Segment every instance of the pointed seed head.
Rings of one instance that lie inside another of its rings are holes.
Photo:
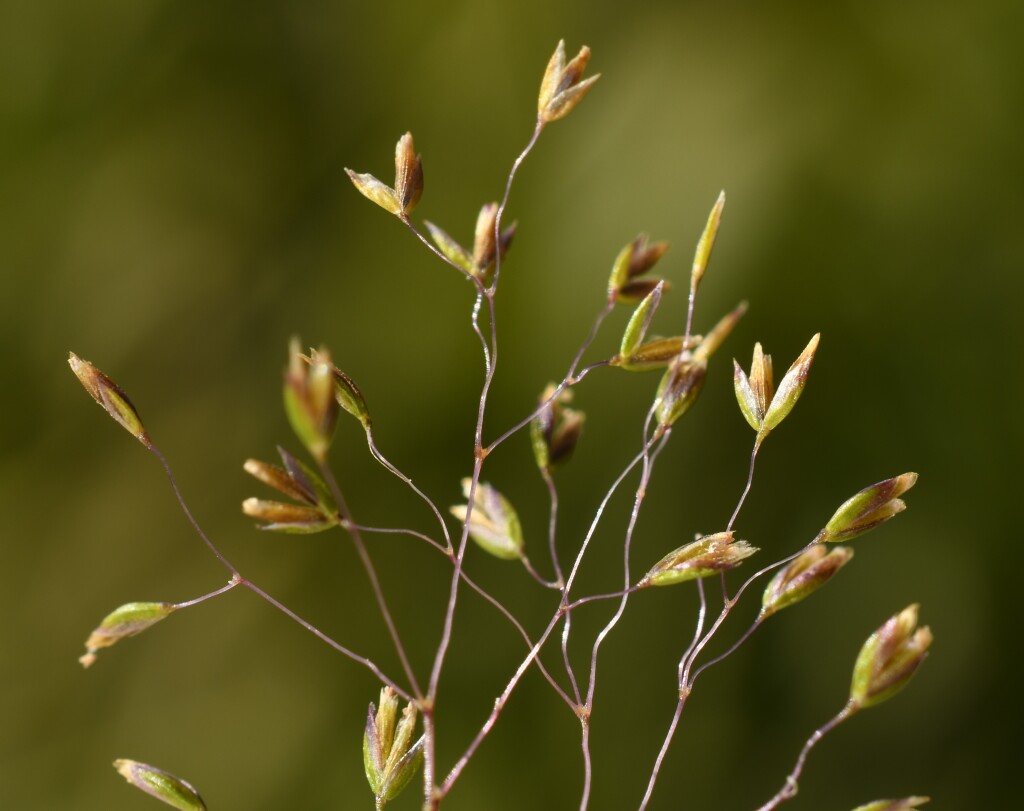
[[[475,227],[472,261],[472,273],[485,281],[490,281],[497,259],[504,259],[516,232],[517,224],[513,223],[501,232],[496,243],[495,232],[497,216],[499,205],[493,202],[484,205],[480,210]]]
[[[707,372],[707,361],[684,353],[670,365],[663,376],[656,394],[655,415],[660,426],[667,428],[672,426],[695,402],[703,387]]]
[[[324,350],[311,350],[308,360],[304,357],[313,369],[324,368],[329,371],[329,376],[333,378],[334,387],[333,391],[335,400],[340,407],[360,421],[364,429],[370,429],[371,421],[365,400],[360,390],[352,379],[331,362],[329,354]]]
[[[915,485],[918,477],[916,473],[908,472],[899,476],[884,480],[864,488],[841,505],[822,531],[821,540],[832,542],[848,541],[873,529],[903,511],[906,506],[900,496]]]
[[[695,293],[705,273],[716,238],[720,223],[725,201],[725,192],[721,191],[711,211],[707,222],[697,245],[691,272],[690,289]]]
[[[473,493],[473,510],[469,511],[468,504],[452,506],[449,511],[461,522],[469,521],[468,534],[481,548],[496,557],[507,560],[522,558],[524,546],[521,525],[516,512],[508,500],[489,484],[479,482]],[[462,480],[463,495],[469,500],[471,489],[471,480],[466,478]]]
[[[702,537],[671,552],[655,565],[641,580],[638,585],[642,587],[671,585],[677,583],[705,577],[736,568],[745,559],[759,550],[742,540],[734,540],[733,532],[721,532]]]
[[[778,572],[769,583],[764,592],[762,602],[761,619],[766,618],[782,609],[801,601],[828,582],[853,556],[853,550],[846,547],[836,547],[829,552],[824,544],[815,544]]]
[[[543,406],[530,424],[531,442],[536,463],[540,469],[550,473],[557,467],[569,459],[579,439],[585,418],[583,412],[565,407],[572,401],[572,392],[566,388],[555,397],[556,384],[549,384],[539,399]]]
[[[472,275],[474,271],[474,263],[472,258],[466,250],[442,229],[427,220],[425,224],[432,239],[437,247],[445,257],[468,275]]]
[[[402,212],[402,206],[399,198],[394,190],[369,173],[358,173],[346,167],[345,171],[354,185],[361,194],[394,215],[401,216]]]
[[[401,209],[401,214],[408,216],[413,210],[422,196],[423,188],[423,174],[421,156],[416,154],[411,133],[407,132],[399,140],[396,145],[395,158],[396,175],[395,180],[395,194]]]
[[[581,81],[582,75],[590,59],[590,49],[583,45],[576,57],[567,63],[564,40],[560,40],[546,68],[538,98],[538,118],[541,124],[546,124],[566,116],[578,103],[598,78],[599,74]]]
[[[385,803],[394,799],[410,781],[422,763],[423,738],[413,743],[417,714],[415,706],[410,703],[403,710],[401,719],[397,720],[398,699],[391,688],[386,687],[381,690],[379,711],[370,703],[363,739],[363,751],[364,769],[371,789],[378,801],[378,808],[382,808]]]
[[[244,463],[243,468],[247,473],[268,486],[287,496],[311,506],[317,504],[315,493],[295,480],[288,471],[275,465],[254,459],[249,459]]]
[[[664,283],[660,282],[643,300],[633,313],[624,332],[619,351],[619,358],[628,359],[644,339],[654,315],[659,307],[664,289]]]
[[[892,617],[870,636],[863,646],[855,663],[851,685],[850,702],[858,709],[868,707],[885,701],[904,687],[925,659],[933,637],[929,627],[917,628],[918,604],[913,604]]]
[[[174,604],[163,602],[135,602],[120,606],[104,618],[98,627],[93,630],[85,644],[88,652],[78,659],[83,668],[89,668],[96,660],[96,653],[101,649],[111,646],[120,640],[140,633],[169,615],[177,608]]]
[[[714,354],[731,332],[735,326],[745,313],[748,306],[744,300],[738,304],[735,308],[720,319],[706,335],[694,352],[694,356],[699,358],[708,359]]]
[[[895,800],[880,800],[857,807],[854,811],[914,811],[930,801],[930,798],[914,796]]]
[[[327,514],[322,507],[307,506],[255,498],[248,498],[242,502],[242,513],[266,523],[258,527],[263,530],[295,534],[309,534],[323,531],[338,525],[338,517]]]
[[[762,438],[777,426],[791,411],[805,388],[807,379],[820,339],[820,333],[814,335],[799,357],[793,363],[780,382],[766,411],[760,432]]]
[[[286,414],[295,433],[313,456],[319,461],[325,460],[332,438],[337,419],[339,404],[336,396],[334,367],[326,350],[312,353],[316,360],[312,363],[300,352],[298,338],[292,338],[289,351],[289,364],[284,381],[284,401]]]
[[[112,762],[117,771],[133,786],[180,811],[206,811],[206,805],[194,787],[187,782],[163,770],[134,760],[119,759]]]
[[[772,371],[771,356],[763,353],[760,343],[756,343],[753,354],[750,378],[745,374],[738,362],[734,360],[734,389],[741,412],[748,423],[754,430],[759,432],[763,424],[764,417],[774,393],[774,385]]]
[[[81,359],[73,353],[69,353],[69,365],[76,376],[95,401],[100,404],[112,418],[149,448],[150,443],[139,415],[125,392],[108,377],[91,363]]]
[[[669,243],[663,240],[649,245],[647,234],[642,234],[622,248],[613,264],[612,272],[609,279],[609,296],[621,301],[631,300],[633,296],[638,300],[648,293],[638,296],[635,288],[631,294],[623,294],[624,289],[633,283],[636,277],[646,273],[656,264],[669,248]],[[646,280],[655,286],[661,280]]]

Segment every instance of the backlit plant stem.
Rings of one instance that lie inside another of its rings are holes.
[[[590,728],[589,717],[592,712],[596,687],[598,656],[601,646],[623,615],[631,592],[630,556],[631,544],[640,509],[644,500],[656,458],[668,441],[671,431],[666,431],[658,437],[646,438],[641,456],[642,462],[640,480],[636,489],[623,544],[623,592],[616,611],[597,636],[592,646],[586,703],[581,717],[583,728],[581,744],[586,765],[584,785],[580,806],[581,811],[588,807],[591,788],[591,778],[589,742]],[[644,425],[644,436],[647,437],[654,414],[655,406],[648,410]]]
[[[808,755],[811,749],[821,741],[824,736],[850,717],[856,712],[856,705],[850,701],[839,713],[810,736],[804,745],[791,772],[787,777],[783,786],[768,802],[758,808],[757,811],[772,811],[784,802],[795,797],[798,791],[798,781],[801,775]]]
[[[357,663],[367,668],[384,684],[392,687],[398,695],[407,700],[411,699],[407,691],[401,688],[371,660],[356,653],[345,647],[310,623],[247,579],[233,566],[208,537],[190,510],[181,493],[170,465],[160,451],[150,440],[144,444],[161,462],[179,505],[195,531],[214,555],[231,572],[233,584],[244,586],[297,623],[331,647]],[[218,591],[227,591],[226,587]]]
[[[404,672],[413,692],[417,697],[421,696],[421,691],[386,600],[374,565],[357,526],[354,522],[346,501],[330,466],[324,461],[319,461],[318,466],[322,476],[327,483],[338,510],[344,528],[351,538],[367,577]]]

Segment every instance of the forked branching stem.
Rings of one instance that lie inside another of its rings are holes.
[[[371,660],[347,648],[306,620],[242,575],[219,550],[201,527],[183,498],[170,465],[156,446],[147,438],[145,445],[159,460],[164,469],[179,505],[194,530],[214,555],[231,572],[232,577],[228,585],[191,603],[195,603],[224,592],[238,585],[244,586],[290,618],[322,641],[351,660],[365,667],[384,684],[390,687],[405,700],[412,700],[409,692],[400,686]]]
[[[320,472],[328,486],[342,522],[342,527],[348,534],[352,541],[371,587],[381,615],[412,691],[417,698],[422,698],[421,689],[409,660],[386,599],[375,567],[342,492],[330,466],[323,460],[319,460],[318,465]]]
[[[390,462],[379,450],[371,428],[367,428],[366,433],[368,448],[371,454],[382,466],[407,485],[428,507],[434,515],[444,536],[449,551],[454,551],[447,524],[435,503],[414,483],[412,479]]]

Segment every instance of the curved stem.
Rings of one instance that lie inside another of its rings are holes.
[[[493,709],[467,749],[459,759],[435,794],[433,799],[438,800],[447,794],[458,779],[467,764],[496,723],[511,694],[532,662],[538,657],[539,652],[558,623],[560,613],[556,613],[541,636],[533,646],[527,656],[518,667],[503,691],[495,700]]]
[[[392,688],[396,694],[406,701],[412,701],[413,697],[405,690],[398,686],[396,682],[389,677],[371,660],[355,653],[339,643],[324,633],[283,604],[274,598],[250,581],[241,578],[239,583],[249,589],[328,645],[355,662],[364,666],[382,683]]]
[[[240,585],[242,581],[238,575],[233,575],[226,585],[207,594],[180,603],[174,604],[174,609],[181,609],[193,606],[220,595]]]
[[[697,579],[697,588],[700,600],[697,620],[692,640],[681,658],[677,668],[677,681],[679,688],[679,696],[673,716],[652,770],[645,793],[638,810],[643,811],[648,805],[668,751],[675,734],[690,691],[686,686],[685,676],[689,661],[701,637],[706,616],[707,603],[703,580]]]
[[[642,453],[642,468],[639,483],[636,490],[623,545],[623,592],[616,611],[594,640],[592,647],[586,699],[584,706],[586,720],[581,742],[585,763],[590,761],[589,740],[589,717],[593,710],[597,673],[599,650],[624,613],[631,592],[630,555],[632,540],[639,514],[657,455],[667,442],[668,434],[660,434],[660,440],[656,437],[647,438],[655,408],[652,404],[644,423],[644,434],[645,440]],[[587,808],[591,787],[590,780],[592,776],[590,770],[586,770],[584,787],[580,808],[583,811]],[[658,442],[657,448],[651,453],[651,447],[653,442]]]
[[[515,160],[507,178],[504,194],[497,210],[494,223],[495,255],[495,267],[493,279],[490,286],[491,291],[496,290],[501,267],[501,222],[511,191],[513,180],[520,167],[534,147],[544,127],[543,121],[538,117],[532,135],[526,146]]]
[[[402,481],[418,496],[425,502],[434,515],[441,529],[450,550],[452,545],[448,527],[435,503],[417,486],[413,483],[412,479],[405,474],[388,460],[378,449],[371,428],[366,428],[366,436],[369,450],[373,457],[390,472]]]
[[[370,557],[357,526],[354,522],[346,501],[333,472],[326,461],[318,460],[318,467],[330,490],[342,520],[342,525],[352,540],[370,584],[381,615],[385,623],[404,672],[414,693],[418,698],[422,695],[417,679],[409,661],[383,592],[375,567]]]
[[[157,457],[164,469],[179,505],[194,530],[217,559],[235,576],[240,576],[238,571],[217,548],[200,526],[187,505],[181,493],[175,477],[169,464],[161,452],[151,441],[147,441],[144,446]]]
[[[746,484],[735,508],[726,527],[726,531],[731,531],[741,509],[751,489],[756,457],[760,446],[760,439],[756,440],[751,454]]]
[[[802,773],[808,755],[811,749],[820,742],[823,737],[855,713],[860,708],[851,701],[833,718],[813,733],[807,740],[798,757],[794,768],[788,776],[782,788],[766,803],[758,808],[757,811],[772,811],[785,801],[794,798],[798,791],[798,780]]]
[[[434,539],[424,533],[415,530],[404,528],[374,527],[356,524],[351,524],[352,527],[362,532],[370,534],[394,534],[405,535],[422,540],[447,557],[453,555],[452,551]],[[343,525],[347,529],[349,525]]]
[[[180,507],[194,529],[210,550],[233,575],[228,585],[201,599],[205,599],[239,585],[246,587],[331,647],[356,662],[367,668],[384,684],[391,687],[399,696],[408,701],[412,699],[408,692],[400,687],[372,661],[351,651],[307,621],[276,599],[247,579],[224,557],[202,529],[185,502],[169,464],[156,446],[147,440],[144,444],[160,461],[167,475]]]

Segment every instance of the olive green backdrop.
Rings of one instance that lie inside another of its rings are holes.
[[[529,136],[540,75],[556,41],[590,45],[601,81],[571,117],[550,127],[521,173],[508,210],[520,227],[499,294],[500,357],[488,437],[525,415],[546,381],[560,377],[602,303],[611,258],[641,230],[674,243],[661,268],[677,283],[654,328],[679,331],[692,246],[720,188],[728,190],[725,219],[697,312],[699,331],[742,298],[751,309],[714,364],[704,395],[660,459],[636,535],[636,573],[697,532],[721,530],[743,485],[752,433],[736,411],[728,366],[761,340],[782,371],[816,330],[824,336],[804,399],[765,447],[738,533],[777,558],[808,540],[842,500],[866,484],[911,469],[922,475],[904,516],[855,543],[858,557],[821,595],[777,619],[697,685],[651,808],[750,809],[774,793],[807,735],[841,706],[860,642],[890,614],[917,600],[936,637],[932,655],[906,693],[844,726],[812,754],[794,809],[844,811],[878,797],[932,794],[935,809],[985,808],[1006,803],[1019,745],[1019,612],[1020,309],[1024,247],[1022,4],[1012,0],[971,3],[497,2],[398,3],[116,0],[86,3],[14,1],[0,5],[0,365],[4,382],[0,436],[0,807],[14,809],[151,809],[157,803],[126,787],[108,764],[117,756],[149,761],[193,780],[213,810],[371,808],[360,759],[361,723],[378,687],[369,675],[242,590],[183,613],[80,670],[81,643],[102,615],[127,600],[184,600],[221,586],[226,575],[185,524],[156,462],[91,402],[65,366],[69,349],[95,362],[129,391],[201,522],[248,576],[344,642],[398,671],[349,542],[341,533],[299,538],[258,533],[237,508],[243,497],[267,494],[240,470],[245,457],[273,458],[276,443],[296,447],[281,413],[279,387],[288,336],[327,346],[367,394],[384,451],[445,507],[471,466],[471,423],[483,365],[469,323],[471,288],[350,187],[343,166],[390,177],[393,143],[408,128],[424,158],[427,191],[416,213],[468,241],[479,204],[497,198],[512,160]],[[694,628],[692,586],[639,595],[603,651],[593,726],[595,810],[635,808],[673,707],[674,664]],[[445,807],[455,809],[577,808],[581,783],[577,722],[532,673]],[[658,379],[605,370],[587,379],[576,396],[589,418],[578,456],[561,474],[564,550],[574,549],[604,490],[638,446],[640,422]],[[442,766],[454,762],[521,655],[520,642],[489,606],[465,597],[438,710]],[[375,536],[370,546],[418,669],[425,674],[437,637],[449,568],[419,543]],[[338,429],[335,464],[356,516],[368,524],[430,528],[425,509],[368,458],[354,421]],[[546,499],[521,436],[490,460],[487,476],[517,503],[541,568]],[[472,548],[468,568],[539,629],[555,604],[513,565],[487,559]],[[615,498],[580,591],[615,588],[629,499]],[[615,314],[593,355],[613,353],[626,313]],[[577,641],[600,625],[611,609],[580,611]],[[414,790],[393,807],[418,808]]]

